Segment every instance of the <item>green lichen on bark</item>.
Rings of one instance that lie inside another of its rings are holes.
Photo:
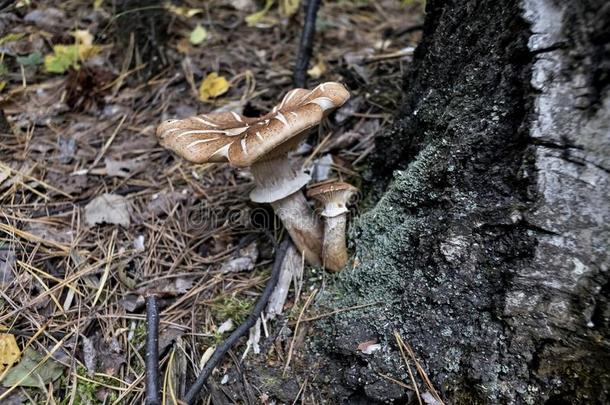
[[[354,259],[324,292],[317,303],[331,310],[371,304],[363,308],[342,311],[318,324],[315,348],[329,360],[323,367],[336,373],[333,383],[346,388],[336,395],[352,395],[367,401],[403,401],[407,396],[380,374],[409,382],[391,333],[396,330],[411,344],[436,386],[451,403],[541,403],[559,398],[603,403],[608,396],[603,386],[609,380],[607,348],[607,275],[599,270],[607,267],[607,255],[599,253],[602,242],[587,235],[605,235],[604,221],[582,219],[605,217],[599,202],[604,200],[607,175],[586,161],[600,151],[601,136],[571,123],[592,121],[591,115],[580,116],[579,107],[565,108],[583,78],[591,69],[571,73],[573,59],[585,60],[598,46],[600,36],[589,33],[586,26],[604,27],[609,13],[588,13],[602,3],[594,0],[573,8],[560,8],[568,21],[600,20],[590,24],[554,22],[551,29],[579,39],[566,42],[566,50],[542,47],[540,61],[559,60],[566,64],[560,77],[553,72],[532,76],[536,55],[527,48],[537,34],[531,32],[520,2],[471,1],[461,2],[429,1],[424,36],[404,85],[405,96],[394,126],[377,139],[377,155],[371,162],[367,188],[377,201],[351,223],[349,244]],[[539,96],[529,83],[545,85],[567,81],[566,92],[559,92],[546,116],[539,116]],[[540,33],[549,27],[547,20],[561,14],[549,0],[531,0],[529,12],[543,19]],[[370,354],[362,353],[358,344],[377,340],[380,349]],[[559,131],[567,132],[564,138],[580,147],[552,138]],[[582,175],[583,179],[597,178],[594,184],[573,180]],[[537,143],[530,138],[541,129],[545,130]],[[595,88],[591,94],[605,94]]]
[[[407,261],[404,251],[415,246],[418,236],[422,234],[424,224],[415,212],[410,211],[435,195],[430,186],[435,183],[432,178],[437,174],[435,170],[442,152],[442,146],[432,144],[425,148],[406,170],[395,172],[393,181],[384,195],[371,210],[354,219],[349,232],[350,247],[354,252],[350,270],[340,273],[335,286],[337,292],[342,298],[334,302],[333,306],[345,307],[375,302],[384,302],[388,296],[395,296],[395,289],[400,288],[406,273],[418,272]],[[378,312],[379,308],[372,307],[367,311]],[[352,313],[348,312],[343,316],[349,318]]]

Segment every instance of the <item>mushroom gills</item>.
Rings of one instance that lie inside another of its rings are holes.
[[[251,200],[260,203],[270,203],[293,240],[298,250],[303,253],[306,260],[313,265],[319,265],[321,261],[323,232],[321,223],[306,200],[301,189],[310,179],[309,175],[300,170],[295,169],[291,164],[288,155],[284,154],[279,156],[254,163],[250,168],[257,187],[250,193]]]
[[[256,184],[256,188],[250,192],[250,197],[253,202],[262,203],[271,203],[286,197],[300,190],[306,184],[310,181],[312,177],[300,170],[296,170],[291,164],[287,155],[284,155],[275,158],[263,160],[255,163],[251,166],[251,171]]]

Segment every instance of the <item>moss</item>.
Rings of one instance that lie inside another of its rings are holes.
[[[334,307],[340,307],[377,302],[386,302],[388,297],[396,296],[396,290],[400,289],[404,279],[404,271],[412,271],[404,254],[405,249],[417,243],[418,236],[422,234],[424,224],[415,213],[410,212],[409,208],[424,203],[424,199],[435,198],[431,190],[436,181],[434,177],[439,175],[438,163],[439,155],[444,152],[441,144],[431,144],[421,152],[417,159],[405,170],[395,172],[393,181],[388,190],[372,209],[354,220],[349,232],[349,243],[354,252],[352,266],[347,270],[340,273],[331,292],[327,292],[322,302]],[[378,313],[385,310],[381,307],[372,307],[358,312],[350,311],[345,313],[340,317],[348,319],[353,316],[361,316],[363,312]]]
[[[212,314],[217,322],[223,322],[231,318],[235,324],[241,324],[251,311],[254,304],[254,300],[250,298],[244,298],[237,296],[225,297],[211,304]]]
[[[144,322],[139,322],[134,330],[134,332],[133,337],[131,342],[134,347],[139,347],[144,345],[146,338],[146,326]]]
[[[74,404],[79,405],[81,404],[86,405],[98,403],[112,403],[118,399],[117,391],[106,387],[103,385],[117,387],[116,380],[109,377],[101,376],[100,375],[88,376],[86,368],[82,366],[77,366],[76,370],[76,374],[87,378],[89,380],[85,380],[77,378],[77,383]],[[60,404],[65,405],[71,401],[71,396],[67,395]],[[99,395],[101,390],[105,390],[107,395],[105,400],[101,400]],[[70,381],[62,381],[62,386],[70,386]],[[63,378],[67,380],[67,376]]]

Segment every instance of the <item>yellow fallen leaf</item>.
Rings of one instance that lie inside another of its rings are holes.
[[[0,45],[4,45],[4,44],[20,40],[22,38],[27,34],[24,33],[10,33],[0,38]]]
[[[75,39],[77,45],[92,46],[93,42],[93,35],[87,30],[76,30],[71,33],[71,34]]]
[[[320,60],[311,68],[307,71],[308,74],[311,78],[316,79],[320,78],[327,70],[326,63],[322,60]]]
[[[53,48],[53,53],[45,56],[44,61],[44,66],[46,71],[52,73],[63,73],[71,66],[77,66],[79,58],[79,50],[77,45],[55,45]]]
[[[12,365],[18,361],[21,355],[19,347],[17,345],[14,335],[1,333],[0,336],[0,374],[3,373],[6,368],[10,368]]]
[[[300,0],[280,0],[279,6],[280,8],[280,14],[284,17],[290,17],[294,15],[298,11],[300,3]]]
[[[103,0],[94,0],[94,10],[100,10],[102,8]]]
[[[5,88],[7,83],[5,82],[7,81],[0,81],[0,92]]]
[[[257,24],[264,18],[275,2],[275,0],[266,0],[266,3],[263,9],[259,11],[249,15],[245,18],[246,21],[248,26],[254,26]]]
[[[207,37],[208,34],[206,29],[202,26],[201,25],[197,25],[193,30],[190,35],[190,42],[194,45],[198,45],[202,43]]]
[[[176,6],[167,1],[164,5],[165,9],[174,14],[177,15],[185,17],[192,17],[200,13],[203,13],[203,9],[191,8]]]
[[[77,30],[71,33],[75,40],[75,44],[71,45],[53,45],[53,53],[45,56],[44,61],[45,71],[52,73],[64,73],[70,66],[78,68],[80,62],[85,60],[93,56],[101,51],[101,46],[93,45],[93,36],[88,30]]]
[[[215,98],[225,93],[229,90],[230,86],[229,82],[227,81],[225,77],[221,76],[214,72],[208,74],[202,82],[199,88],[199,99],[202,101],[207,101],[211,98]]]

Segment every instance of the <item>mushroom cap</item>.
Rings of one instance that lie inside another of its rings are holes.
[[[345,103],[349,97],[349,93],[341,83],[328,82],[319,85],[312,90],[294,89],[285,95],[282,101],[270,113],[258,118],[251,118],[232,112],[211,113],[179,120],[166,120],[156,130],[161,145],[188,160],[196,163],[217,162],[228,162],[235,167],[247,167],[274,154],[284,153],[297,146],[310,129],[318,125],[325,116]]]
[[[327,217],[334,217],[345,213],[348,211],[346,206],[348,201],[354,194],[358,192],[358,188],[344,182],[334,182],[327,182],[316,185],[310,188],[307,192],[308,197],[312,198],[324,204],[324,209],[321,215]]]

